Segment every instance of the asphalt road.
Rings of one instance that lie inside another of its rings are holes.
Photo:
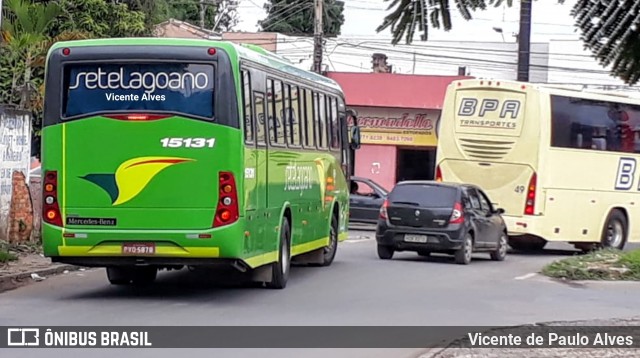
[[[571,246],[553,244],[544,253],[527,255],[510,253],[504,262],[492,262],[487,254],[476,254],[470,266],[455,265],[451,257],[435,255],[429,258],[423,258],[414,253],[397,253],[392,261],[382,261],[377,258],[372,231],[351,231],[349,240],[340,245],[335,263],[328,268],[306,267],[293,267],[287,288],[283,290],[222,286],[202,275],[185,271],[162,272],[155,286],[142,289],[115,287],[109,285],[103,269],[73,272],[0,294],[0,325],[18,326],[31,325],[320,325],[465,325],[511,325],[547,321],[632,317],[637,314],[637,298],[640,294],[640,285],[632,283],[589,283],[585,285],[574,285],[553,281],[536,274],[544,264],[574,253]],[[217,350],[214,356],[245,357],[265,356],[284,357],[413,357],[421,350],[359,350],[339,351],[313,350],[247,350]],[[10,357],[49,357],[44,350],[12,350]],[[171,350],[137,350],[133,356],[176,356]],[[82,355],[112,357],[114,350],[74,351]]]

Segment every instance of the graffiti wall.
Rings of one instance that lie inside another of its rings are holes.
[[[31,141],[31,120],[28,112],[14,110],[5,108],[0,106],[0,238],[5,239],[8,232],[8,227],[9,213],[11,204],[12,186],[12,173],[15,171],[21,171],[25,176],[28,183],[30,163]]]

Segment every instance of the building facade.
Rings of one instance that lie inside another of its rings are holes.
[[[439,76],[407,75],[387,73],[375,68],[373,73],[328,72],[327,76],[338,82],[345,93],[347,107],[358,111],[358,123],[362,132],[362,145],[355,155],[355,175],[371,179],[390,190],[399,180],[424,180],[433,179],[438,138],[438,123],[447,86],[454,80],[469,78],[464,76]],[[373,64],[379,65],[374,56]]]

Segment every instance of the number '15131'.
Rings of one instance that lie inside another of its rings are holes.
[[[162,147],[177,148],[181,147],[192,148],[203,148],[207,147],[209,148],[213,148],[215,144],[215,138],[161,138]]]

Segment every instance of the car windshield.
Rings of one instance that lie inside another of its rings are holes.
[[[438,185],[420,184],[403,184],[395,187],[389,195],[389,200],[392,204],[397,203],[416,204],[421,206],[434,207],[453,207],[457,194],[457,190],[454,188]]]

